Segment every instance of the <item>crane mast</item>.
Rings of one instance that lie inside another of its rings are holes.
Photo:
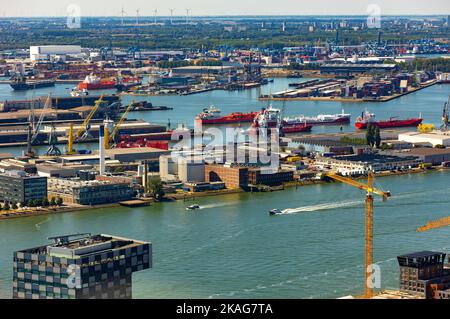
[[[368,175],[367,184],[361,183],[349,178],[344,177],[335,173],[327,173],[325,175],[332,179],[349,185],[359,189],[367,191],[365,202],[365,269],[364,267],[365,275],[365,292],[364,297],[368,299],[372,298],[373,294],[373,289],[371,285],[369,285],[369,281],[371,281],[373,258],[373,213],[374,209],[373,202],[374,201],[373,194],[376,194],[382,197],[384,201],[391,196],[390,192],[384,192],[373,187],[373,173],[369,171]]]

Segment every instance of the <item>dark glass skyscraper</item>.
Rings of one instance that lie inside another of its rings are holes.
[[[20,299],[127,299],[132,298],[132,273],[152,267],[152,244],[148,243],[114,236],[106,235],[78,234],[51,238],[55,243],[48,245],[19,251],[14,253],[13,279],[13,298]]]

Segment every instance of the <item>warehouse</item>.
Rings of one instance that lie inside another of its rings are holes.
[[[447,147],[450,146],[450,132],[433,131],[429,133],[409,132],[402,133],[398,135],[398,140],[401,141],[408,142],[413,144],[422,143],[430,143],[433,147],[437,145],[442,145]]]
[[[424,163],[430,163],[434,165],[441,165],[443,161],[444,162],[446,161],[450,161],[450,148],[445,149],[433,148],[414,148],[407,152],[406,154],[420,158]]]

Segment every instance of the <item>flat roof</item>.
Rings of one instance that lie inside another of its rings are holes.
[[[104,234],[95,235],[87,234],[77,234],[73,235],[53,237],[48,239],[56,241],[54,243],[44,246],[18,251],[21,253],[25,253],[51,255],[59,257],[77,258],[93,254],[97,254],[103,252],[120,249],[125,249],[139,246],[151,243],[147,242]],[[80,237],[71,241],[70,237]]]
[[[450,148],[443,148],[445,149],[426,147],[423,147],[419,148],[414,148],[407,152],[406,151],[407,154],[420,155],[441,155],[450,154]]]
[[[163,153],[167,153],[169,151],[160,149],[148,147],[140,147],[138,148],[119,148],[109,149],[105,150],[105,153],[109,155],[129,154],[129,155],[133,154],[152,153],[159,153],[159,152]]]

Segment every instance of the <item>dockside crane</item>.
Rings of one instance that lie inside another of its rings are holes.
[[[118,134],[120,128],[123,123],[127,118],[130,111],[134,108],[135,104],[135,100],[132,100],[121,117],[119,121],[115,126],[111,133],[110,134],[105,126],[105,148],[108,149],[111,147],[111,143],[114,143],[116,135]]]
[[[74,154],[73,145],[74,141],[78,140],[82,135],[82,134],[87,132],[89,129],[89,124],[92,119],[97,112],[100,106],[103,101],[103,95],[101,95],[99,99],[95,103],[94,107],[93,108],[75,133],[74,135],[73,131],[74,129],[72,123],[69,130],[67,153],[68,154]]]
[[[373,194],[381,196],[385,202],[392,194],[389,192],[384,192],[373,187],[374,176],[372,172],[368,172],[367,184],[364,184],[349,178],[331,172],[324,175],[332,179],[349,185],[362,190],[367,191],[365,202],[365,269],[365,292],[364,297],[369,300],[373,295],[373,288],[368,284],[370,279],[373,260],[373,201],[374,203]]]

